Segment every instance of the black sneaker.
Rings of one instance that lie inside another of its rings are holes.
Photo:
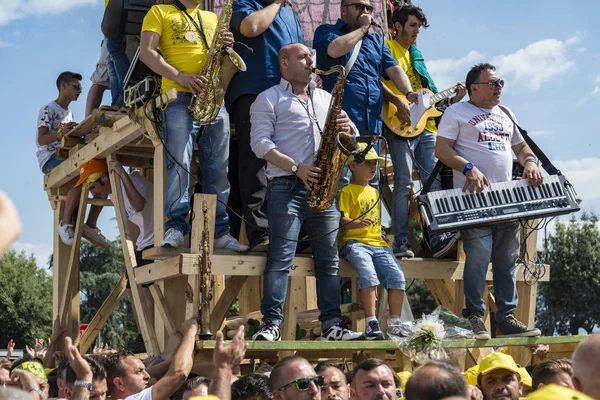
[[[486,329],[483,318],[473,315],[467,317],[474,335],[474,338],[480,340],[490,340],[490,335]]]
[[[513,337],[536,337],[541,336],[541,331],[536,328],[530,328],[521,322],[516,319],[513,314],[509,314],[503,322],[497,322],[497,329],[500,333],[496,335],[497,338],[504,337],[504,338]]]
[[[281,331],[280,327],[274,324],[265,324],[252,336],[252,340],[263,341],[281,341]]]
[[[369,322],[364,335],[366,340],[382,340],[384,339],[384,335],[380,328],[379,324],[377,320],[374,320]]]
[[[363,334],[359,332],[355,332],[348,329],[340,323],[337,324],[324,330],[320,337],[320,341],[343,341],[364,340]]]
[[[455,233],[444,233],[433,235],[431,236],[430,243],[431,251],[434,258],[441,258],[448,254],[452,249],[454,245],[460,237],[460,232]]]

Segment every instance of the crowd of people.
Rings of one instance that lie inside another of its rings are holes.
[[[527,368],[519,367],[511,356],[502,351],[494,352],[483,358],[480,364],[464,372],[449,361],[432,360],[416,368],[413,373],[406,371],[396,372],[382,360],[373,358],[360,362],[351,370],[344,369],[345,363],[323,361],[315,365],[297,354],[280,360],[273,367],[263,363],[255,372],[237,377],[247,349],[242,325],[229,345],[224,346],[222,332],[216,335],[216,346],[212,358],[212,376],[206,377],[192,374],[194,343],[198,327],[195,318],[183,323],[180,331],[170,336],[164,352],[158,356],[142,360],[130,352],[98,349],[91,355],[81,355],[69,336],[65,340],[64,359],[57,358],[55,368],[44,369],[41,361],[34,352],[31,357],[14,360],[0,359],[0,399],[30,399],[39,400],[56,399],[79,400],[95,399],[166,400],[210,399],[233,400],[310,399],[365,400],[385,399],[428,400],[517,400],[521,398],[544,400],[575,400],[600,399],[600,385],[596,377],[600,356],[600,333],[593,334],[579,344],[571,359],[551,359]]]

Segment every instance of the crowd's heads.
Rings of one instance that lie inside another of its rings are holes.
[[[0,399],[5,400],[31,400],[31,398],[27,392],[15,388],[9,387],[4,387],[0,386]]]
[[[68,359],[64,358],[59,364],[57,368],[56,377],[56,382],[58,389],[58,397],[62,398],[66,397],[64,393],[66,385],[66,372],[69,366]]]
[[[347,383],[346,376],[338,364],[331,362],[322,362],[316,365],[315,370],[316,373],[324,377],[324,383],[321,389],[321,399],[324,400],[330,399],[341,400],[349,400],[349,387]]]
[[[369,359],[362,362],[356,366],[352,374],[351,393],[351,399],[361,400],[374,399],[391,400],[396,399],[397,393],[397,386],[398,377],[382,360],[376,359]]]
[[[104,360],[104,366],[106,370],[107,376],[108,393],[113,398],[119,398],[117,396],[126,396],[124,398],[142,391],[147,385],[150,377],[146,371],[143,362],[136,357],[130,351],[121,351],[107,356]]]
[[[427,400],[442,399],[454,396],[463,397],[467,396],[467,384],[463,376],[456,366],[446,362],[438,361],[430,361],[415,371],[406,384],[405,396],[406,400]]]
[[[98,400],[102,400],[106,399],[107,391],[107,376],[106,371],[102,363],[102,361],[92,356],[82,356],[89,363],[93,378],[92,381],[92,389],[90,393],[90,399]],[[74,384],[77,379],[77,377],[73,369],[69,365],[66,369],[66,373],[64,393],[66,399],[71,399],[74,389]]]
[[[56,81],[56,85],[58,89],[60,94],[66,96],[69,100],[74,101],[78,98],[82,91],[81,83],[82,75],[80,74],[68,71],[66,71],[61,73],[58,77]]]
[[[529,400],[593,400],[592,398],[583,393],[567,387],[559,385],[554,384],[550,384],[545,386],[542,388],[533,392],[526,397]]]
[[[511,356],[500,352],[494,352],[483,359],[480,364],[477,381],[485,400],[497,399],[500,400],[518,400],[521,389],[521,385],[519,374],[519,367]]]
[[[598,372],[600,369],[600,333],[596,333],[583,340],[577,347],[572,356],[573,386],[578,390],[594,398],[600,398],[600,379],[598,379]]]
[[[573,374],[571,361],[567,359],[553,359],[542,362],[536,365],[531,374],[533,390],[537,390],[549,384],[556,384],[568,387],[573,388],[572,376]]]
[[[0,361],[0,387],[1,387],[7,383],[10,379],[10,372],[12,365],[12,363],[7,359],[1,358]]]
[[[259,373],[253,373],[244,376],[234,382],[231,387],[231,398],[237,400],[269,400],[273,398],[273,391],[269,382],[269,377]]]
[[[310,363],[305,359],[299,356],[289,356],[279,361],[274,367],[270,376],[270,384],[273,391],[273,399],[292,399],[296,400],[320,398],[320,387],[324,381],[318,377]]]
[[[208,395],[209,388],[212,380],[202,376],[192,376],[187,379],[182,386],[178,391],[178,396],[175,396],[182,400],[187,400],[192,397],[197,396],[204,396]]]

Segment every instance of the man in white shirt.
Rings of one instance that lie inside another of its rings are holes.
[[[317,88],[311,77],[313,63],[311,50],[299,43],[282,46],[278,57],[282,78],[279,84],[261,93],[251,107],[251,147],[257,157],[267,160],[266,176],[268,180],[267,193],[267,213],[270,230],[267,263],[264,275],[264,288],[261,309],[264,325],[252,339],[273,341],[281,339],[280,327],[284,317],[282,311],[286,296],[288,275],[295,253],[300,230],[303,224],[309,236],[313,238],[312,244],[315,266],[318,303],[322,328],[321,340],[353,340],[361,338],[363,334],[350,331],[341,325],[339,261],[337,246],[337,233],[340,217],[336,202],[325,212],[320,213],[310,208],[305,199],[309,182],[318,182],[321,170],[311,165],[320,146],[331,97],[326,91]],[[339,131],[351,134],[357,130],[343,111],[336,120]]]
[[[139,231],[136,241],[136,258],[138,267],[151,262],[142,260],[142,251],[153,246],[154,241],[153,218],[153,187],[151,182],[136,172],[128,174],[120,163],[113,159],[109,165],[100,160],[93,159],[82,164],[80,170],[80,177],[75,187],[83,185],[89,188],[91,194],[97,198],[107,198],[113,192],[107,171],[112,170],[121,177],[126,213],[130,227],[130,231]]]
[[[470,100],[452,105],[446,111],[439,125],[436,146],[436,157],[446,165],[453,169],[454,187],[467,192],[481,192],[490,183],[511,181],[512,175],[512,151],[516,155],[520,164],[524,167],[523,178],[528,179],[529,185],[539,186],[543,180],[533,152],[525,142],[515,124],[516,119],[510,110],[504,111],[499,104],[504,81],[498,77],[494,66],[486,63],[474,66],[467,75],[466,85]],[[494,293],[498,310],[496,314],[498,337],[528,337],[541,335],[539,329],[529,328],[514,317],[518,299],[515,278],[516,261],[519,255],[519,236],[520,226],[518,222],[509,222],[481,228],[467,229],[460,231],[466,255],[464,276],[466,307],[461,314],[469,320],[476,339],[490,339],[483,321],[485,306],[483,298],[489,261],[492,260],[494,277]]]

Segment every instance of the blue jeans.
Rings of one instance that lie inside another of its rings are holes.
[[[493,225],[489,227],[463,230],[461,235],[466,255],[464,274],[464,287],[466,302],[466,307],[462,313],[465,318],[472,315],[483,317],[486,308],[483,298],[489,261],[491,258],[493,269],[493,279],[495,300],[498,310],[495,319],[499,322],[505,320],[506,316],[513,313],[516,308],[518,301],[516,286],[516,260],[518,259],[520,227],[518,222]]]
[[[211,124],[201,128],[200,124],[194,120],[188,109],[192,97],[191,93],[179,92],[176,99],[170,102],[167,108],[163,112],[163,132],[166,148],[167,182],[166,188],[165,211],[168,220],[165,224],[165,231],[171,228],[177,229],[185,235],[190,232],[190,224],[185,220],[190,209],[189,192],[190,171],[194,144],[198,144],[203,193],[217,195],[215,239],[229,233],[229,219],[226,209],[230,187],[227,179],[230,129],[229,117],[223,105],[217,117]]]
[[[300,230],[303,224],[307,234],[311,237],[316,277],[317,305],[320,312],[319,320],[322,324],[322,328],[326,329],[341,321],[340,300],[340,280],[338,264],[339,260],[337,248],[337,230],[340,220],[340,214],[336,201],[326,212],[320,213],[310,208],[305,199],[307,190],[303,182],[294,176],[273,179],[267,185],[267,213],[270,230],[266,269],[264,273],[264,290],[261,308],[264,324],[270,323],[280,326],[284,318],[282,311],[286,296],[289,272],[294,258]]]
[[[109,73],[112,102],[113,106],[123,99],[123,86],[126,75],[130,66],[130,61],[126,54],[126,50],[127,38],[125,34],[121,34],[114,39],[105,39],[108,52],[109,52]]]
[[[56,153],[53,153],[50,158],[46,161],[42,167],[42,173],[47,174],[54,169],[64,161],[65,160],[58,160],[56,156]]]
[[[385,128],[386,136],[392,159],[394,174],[393,203],[393,230],[397,247],[408,243],[410,195],[413,186],[412,175],[414,164],[411,153],[413,153],[419,167],[421,182],[426,182],[437,161],[435,154],[436,139],[435,134],[425,130],[418,136],[409,140],[398,137]],[[441,185],[440,179],[436,179],[430,191],[441,190]]]
[[[354,240],[349,240],[344,246],[341,251],[341,257],[349,262],[359,275],[358,284],[359,289],[377,286],[381,283],[386,289],[396,289],[405,290],[405,278],[400,265],[390,248],[386,246],[377,247],[368,245]]]

